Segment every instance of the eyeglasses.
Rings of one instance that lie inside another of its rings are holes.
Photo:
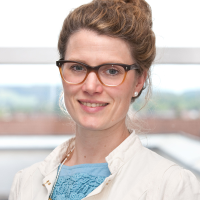
[[[98,66],[92,67],[86,64],[79,62],[67,60],[60,59],[59,61],[56,61],[56,64],[59,68],[60,74],[63,80],[68,83],[71,84],[80,84],[84,82],[90,72],[94,72],[101,83],[101,84],[107,86],[117,86],[123,83],[125,79],[126,75],[129,70],[139,70],[139,72],[141,72],[141,68],[136,64],[129,65],[116,63],[111,63],[103,64]]]

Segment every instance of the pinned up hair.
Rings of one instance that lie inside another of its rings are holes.
[[[125,41],[129,46],[133,57],[143,70],[147,71],[148,74],[146,82],[147,87],[151,85],[150,74],[150,67],[155,57],[156,52],[155,43],[155,36],[152,30],[152,19],[151,8],[145,0],[93,0],[92,2],[81,6],[73,10],[67,17],[64,21],[62,29],[60,35],[58,43],[58,49],[60,54],[60,58],[64,58],[68,41],[71,35],[81,29],[87,29],[103,35],[119,38]],[[147,96],[149,96],[151,92],[151,87],[148,87]],[[136,97],[132,98],[132,102],[136,99],[134,98]],[[141,90],[138,96],[141,94],[142,90]]]

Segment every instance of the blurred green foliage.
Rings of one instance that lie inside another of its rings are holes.
[[[29,114],[40,113],[52,113],[59,112],[58,101],[62,90],[61,87],[57,86],[39,86],[15,87],[10,87],[6,86],[0,88],[0,116],[1,116],[7,113],[13,114],[14,113],[25,113]]]
[[[62,90],[61,86],[31,86],[23,87],[15,86],[17,87],[11,86],[13,87],[5,86],[1,86],[0,91],[0,117],[8,113],[10,114],[17,113],[25,113],[29,114],[40,113],[49,113],[53,114],[57,113],[61,113],[59,106],[59,98],[61,94]],[[172,110],[174,111],[176,116],[179,116],[183,110],[196,110],[200,111],[200,90],[198,91],[189,91],[181,94],[177,94],[170,92],[166,92],[162,91],[158,92],[154,92],[147,105],[143,108],[142,108],[145,103],[145,94],[142,95],[132,104],[132,108],[142,114],[153,115],[159,112],[164,112]]]
[[[132,106],[134,110],[138,111],[139,109],[143,114],[146,113],[151,113],[152,115],[158,112],[174,111],[175,112],[177,116],[179,116],[181,111],[185,111],[194,110],[200,111],[200,90],[196,91],[188,91],[181,94],[177,94],[170,92],[166,92],[162,91],[158,92],[153,92],[153,93],[147,104],[143,109],[142,107],[144,106],[145,102],[145,95],[143,95],[136,100],[133,104]]]

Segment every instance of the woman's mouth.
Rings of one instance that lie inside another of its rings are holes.
[[[79,103],[81,107],[85,112],[90,113],[95,113],[100,111],[104,109],[109,103],[100,102],[96,101],[96,102],[89,100],[78,100]]]
[[[78,101],[83,105],[84,105],[88,107],[94,107],[92,108],[97,107],[102,107],[108,105],[108,103],[94,103],[86,102]]]

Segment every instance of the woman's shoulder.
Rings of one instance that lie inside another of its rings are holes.
[[[143,163],[144,161],[146,165],[145,166],[149,169],[154,169],[155,174],[161,175],[163,179],[167,177],[169,181],[169,177],[174,178],[176,177],[176,181],[179,176],[179,178],[183,178],[183,180],[185,180],[192,177],[196,178],[192,172],[186,169],[185,169],[174,162],[161,156],[153,151],[145,147],[143,147],[143,150],[141,154],[143,154],[143,156],[139,155],[142,157],[143,157]],[[161,171],[160,173],[158,172]]]
[[[15,176],[20,177],[20,178],[32,175],[39,167],[40,165],[43,161],[35,163],[30,166],[23,169],[17,172]]]
[[[146,165],[147,169],[152,169],[151,179],[150,184],[154,195],[155,193],[156,195],[155,199],[165,199],[176,200],[181,199],[186,200],[190,199],[195,200],[200,200],[200,183],[192,172],[161,156],[154,152],[144,147],[143,151],[146,156],[146,160],[148,164]]]
[[[31,177],[34,177],[34,180],[42,182],[42,179],[48,174],[54,171],[55,172],[56,171],[58,166],[63,158],[64,157],[65,157],[67,151],[71,144],[72,146],[75,138],[71,138],[55,148],[43,161],[36,163],[28,167],[23,169],[16,173],[14,178],[13,181],[10,192],[9,200],[13,199],[17,199],[13,197],[15,196],[18,195],[19,192],[25,185],[30,184],[31,180]]]
[[[182,199],[184,200],[189,199],[196,200],[200,200],[200,183],[192,172],[177,165],[173,165],[165,171],[163,175],[160,179],[157,186],[157,191],[158,199],[161,199],[161,195],[162,196],[171,200],[175,200]]]
[[[13,182],[11,187],[9,196],[9,200],[13,199],[17,199],[18,195],[20,191],[21,186],[25,184],[27,181],[38,168],[41,163],[42,162],[37,162],[39,163],[36,163],[32,165],[17,172],[14,177]]]
[[[131,149],[132,154],[131,158],[124,166],[121,170],[122,177],[129,182],[130,187],[139,187],[145,193],[150,197],[154,197],[153,199],[159,200],[164,199],[176,200],[181,199],[186,200],[190,199],[195,200],[200,200],[200,183],[192,172],[183,168],[175,163],[161,156],[149,149],[141,145],[140,144],[134,153]],[[127,173],[127,171],[131,171],[131,176]],[[132,177],[136,177],[133,180]],[[134,188],[131,189],[134,190]]]

